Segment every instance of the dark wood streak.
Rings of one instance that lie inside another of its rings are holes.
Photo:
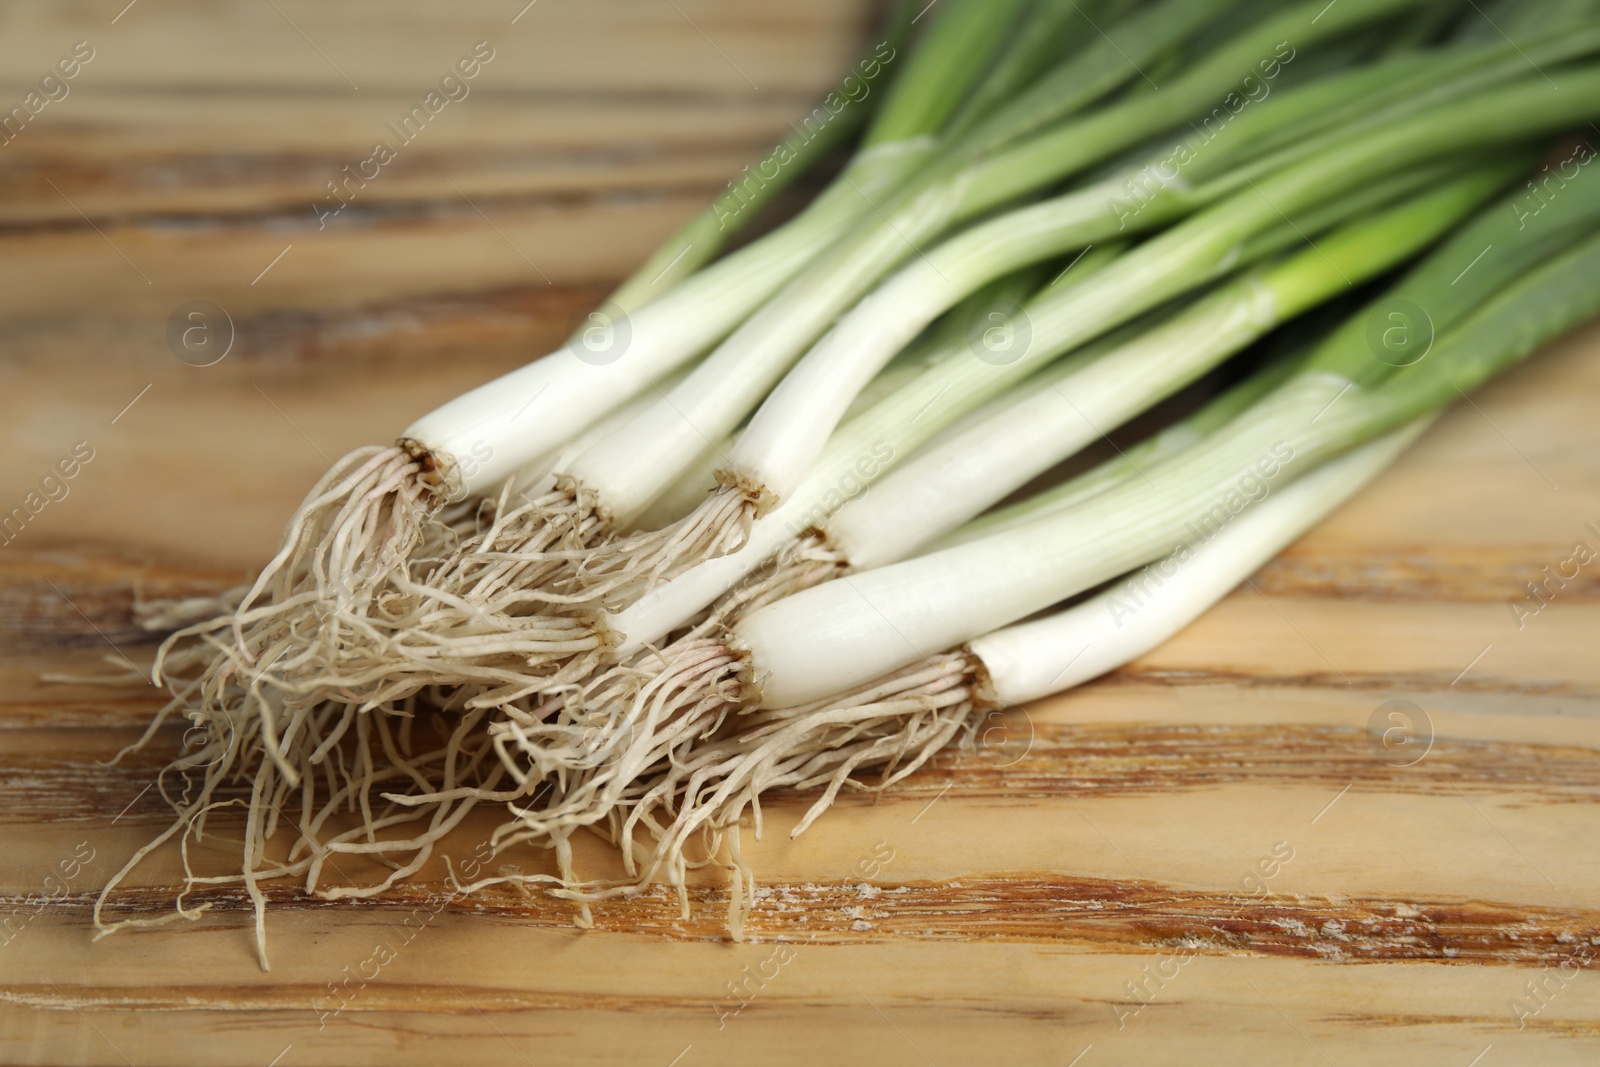
[[[611,203],[637,203],[642,199],[686,198],[709,201],[723,186],[714,180],[704,181],[614,183],[597,188],[580,173],[572,175],[570,185],[532,193],[474,195],[471,201],[488,212],[569,212]],[[318,232],[310,206],[320,189],[308,183],[309,194],[239,210],[212,210],[199,215],[156,210],[97,214],[93,221],[101,227],[224,231],[234,229],[252,233],[289,223],[310,233]],[[482,221],[474,209],[451,190],[435,196],[378,197],[351,203],[339,216],[338,225],[344,229],[433,222],[453,218]],[[54,233],[94,232],[81,217],[59,217],[0,223],[0,239]]]
[[[0,733],[28,731],[51,731],[78,730],[103,731],[111,721],[130,733],[141,724],[148,725],[158,710],[168,702],[169,694],[152,686],[129,685],[93,687],[104,694],[88,698],[51,696],[47,693],[36,699],[13,699],[0,705]],[[89,666],[85,672],[108,674],[114,670],[113,664],[101,661]],[[154,744],[170,749],[172,742],[164,738]]]
[[[894,793],[936,791],[949,781],[953,797],[1011,797],[1168,795],[1174,791],[1212,787],[1231,783],[1350,786],[1353,790],[1420,795],[1454,795],[1457,788],[1493,792],[1515,790],[1546,802],[1590,802],[1600,795],[1600,762],[1591,748],[1435,739],[1413,766],[1392,766],[1380,738],[1356,728],[1329,725],[1149,724],[1080,725],[1039,722],[1031,725],[1032,742],[1019,727],[1012,745],[974,754],[946,751],[922,771],[897,786]]]
[[[1600,760],[1585,748],[1498,742],[1436,741],[1418,763],[1403,768],[1387,764],[1378,741],[1360,729],[1315,725],[1072,725],[1037,723],[1030,743],[978,753],[948,750],[881,798],[919,803],[940,792],[953,799],[1025,799],[1159,796],[1231,784],[1350,787],[1357,792],[1456,797],[1458,789],[1483,794],[1513,791],[1529,803],[1591,803],[1600,798]],[[0,769],[0,824],[101,823],[142,791],[181,744],[179,727],[164,728],[147,748],[110,767],[102,763],[137,735],[133,730],[87,739],[68,756],[54,753],[14,755]],[[169,812],[152,789],[127,810],[124,822],[164,823]],[[815,796],[778,791],[771,795],[771,806],[800,809],[810,805]],[[846,805],[879,803],[878,793],[845,792],[839,802]],[[146,719],[153,707],[130,707]],[[217,796],[244,796],[243,787]]]
[[[136,625],[132,609],[136,594],[148,599],[208,596],[248,580],[246,572],[163,563],[93,545],[66,549],[8,550],[0,559],[0,641],[9,652],[93,647],[108,653],[107,640],[120,646],[154,642],[157,638]]]
[[[760,885],[745,935],[749,940],[848,945],[895,942],[997,942],[1089,946],[1099,951],[1188,956],[1281,956],[1344,963],[1415,960],[1542,967],[1564,963],[1593,969],[1600,950],[1600,913],[1471,900],[1399,900],[1248,893],[1027,872],[964,875],[957,881],[778,883]],[[301,912],[336,909],[343,923],[369,922],[392,931],[412,915],[421,927],[447,916],[509,920],[522,927],[570,928],[576,915],[572,903],[500,885],[465,898],[408,883],[378,900],[329,903],[287,885],[266,886],[271,908]],[[718,887],[691,887],[689,919],[682,918],[676,891],[656,886],[636,897],[593,905],[594,929],[681,942],[726,940],[727,891]],[[120,918],[170,909],[170,889],[119,891],[114,909]],[[248,914],[252,906],[242,890],[201,888],[187,899],[210,902],[214,913]],[[86,927],[93,895],[81,894],[60,900],[54,913]]]
[[[527,363],[530,353],[551,351],[561,344],[587,311],[599,304],[611,289],[601,284],[540,284],[459,293],[422,294],[334,310],[281,308],[234,316],[235,342],[227,360],[209,369],[211,386],[251,393],[251,384],[266,381],[305,391],[378,372],[413,373],[447,358],[454,363],[472,363],[485,381]],[[13,342],[17,362],[43,363],[60,358],[77,359],[86,351],[115,351],[130,324],[110,320],[96,324],[74,324],[65,343],[55,322],[19,328]],[[95,553],[98,547],[73,545],[74,552]]]
[[[1327,1022],[1369,1028],[1409,1028],[1423,1026],[1449,1026],[1479,1030],[1486,1028],[1504,1030],[1516,1033],[1524,1031],[1568,1038],[1600,1038],[1600,1025],[1586,1019],[1561,1018],[1545,1015],[1526,1018],[1524,1027],[1508,1006],[1503,1012],[1484,1016],[1445,1014],[1421,1014],[1330,1012],[1319,1016]]]
[[[1096,684],[1167,688],[1226,685],[1247,688],[1319,690],[1384,693],[1421,693],[1453,690],[1460,693],[1503,694],[1531,697],[1573,697],[1592,700],[1600,696],[1600,689],[1575,683],[1498,678],[1490,675],[1459,677],[1447,671],[1387,672],[1310,672],[1279,674],[1223,669],[1169,669],[1132,667],[1119,669],[1102,677]]]
[[[471,90],[471,98],[517,105],[543,104],[553,106],[597,105],[618,106],[629,111],[644,108],[699,106],[718,108],[749,107],[748,94],[743,86],[723,91],[707,87],[608,87],[598,86],[527,87],[478,85]],[[282,101],[287,104],[327,102],[328,85],[298,85],[281,82],[257,82],[163,83],[155,81],[100,82],[99,89],[120,99],[148,98],[153,107],[167,98],[190,99],[207,103],[219,99]],[[798,87],[781,85],[762,88],[763,103],[798,109],[817,105],[819,97]],[[416,103],[416,85],[373,85],[369,82],[360,89],[378,100],[408,105]],[[20,81],[4,84],[6,88],[26,92],[30,83]]]
[[[1514,552],[1503,549],[1472,550],[1432,548],[1380,553],[1343,555],[1291,550],[1269,562],[1252,580],[1268,596],[1320,597],[1368,601],[1489,602],[1521,599],[1527,595],[1526,583],[1544,580],[1543,567],[1556,564],[1570,553],[1570,545],[1545,548],[1530,546]],[[1588,569],[1580,571],[1558,594],[1563,601],[1600,599],[1600,574]]]
[[[528,352],[558,346],[584,312],[602,302],[610,287],[597,285],[538,285],[460,294],[441,294],[366,305],[356,309],[327,312],[280,310],[237,321],[236,364],[228,370],[248,376],[258,363],[394,363],[410,359],[438,359],[441,351],[514,349],[517,353],[505,370],[526,363]]]

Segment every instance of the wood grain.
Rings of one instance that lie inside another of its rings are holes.
[[[0,11],[0,102],[18,99],[57,56],[84,38],[98,50],[71,90],[0,151],[0,504],[19,500],[79,440],[96,452],[70,487],[0,552],[0,1062],[109,1064],[806,1063],[1590,1064],[1600,1057],[1600,657],[1600,570],[1586,569],[1530,616],[1527,587],[1600,525],[1600,329],[1583,330],[1449,414],[1394,470],[1165,647],[1096,683],[995,720],[980,750],[948,753],[887,794],[852,793],[802,837],[789,838],[809,798],[778,794],[765,806],[762,839],[744,841],[761,886],[745,944],[725,938],[726,881],[705,870],[681,903],[663,890],[595,907],[589,930],[569,903],[507,887],[461,898],[437,856],[414,882],[377,901],[332,904],[290,884],[269,886],[270,973],[256,969],[245,901],[231,886],[204,890],[205,920],[92,941],[88,910],[99,885],[165,822],[153,775],[182,742],[177,726],[113,765],[162,702],[152,687],[47,683],[45,675],[102,674],[149,661],[154,646],[131,618],[133,596],[212,593],[242,579],[270,552],[283,519],[333,455],[392,435],[436,402],[536,354],[827,86],[868,32],[875,8],[852,0],[657,0],[225,4],[188,0],[29,2]],[[310,206],[383,127],[479,39],[497,49],[483,76],[338,217],[321,229]],[[167,351],[165,320],[180,303],[202,297],[227,309],[236,345],[216,367],[191,368]],[[140,868],[116,903],[121,915],[166,913],[180,866],[166,851]],[[1409,700],[1420,714],[1418,747],[1397,754],[1380,740],[1389,700]],[[222,816],[194,860],[226,870],[238,828]],[[467,856],[500,819],[481,811],[445,846]],[[596,876],[618,870],[615,856],[589,840],[577,862]],[[548,855],[505,856],[523,873],[550,869]],[[339,874],[356,883],[382,874],[351,860]]]

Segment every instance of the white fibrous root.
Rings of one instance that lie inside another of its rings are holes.
[[[424,531],[439,502],[424,477],[423,464],[404,448],[359,449],[329,471],[301,505],[285,534],[281,549],[230,611],[176,631],[161,645],[151,678],[160,685],[171,661],[174,672],[203,661],[200,692],[214,698],[234,683],[251,690],[261,685],[300,697],[327,687],[327,672],[338,665],[346,647],[358,647],[393,578],[403,577],[412,555],[425,543]],[[149,611],[154,618],[194,612],[192,606]]]
[[[740,584],[721,597],[711,611],[709,622],[726,627],[762,607],[840,576],[848,569],[848,561],[842,552],[830,545],[821,531],[811,530],[787,545]]]
[[[490,727],[503,762],[529,791],[538,782],[554,783],[540,813],[519,813],[528,837],[596,823],[614,809],[622,797],[670,755],[715,734],[731,711],[738,711],[758,697],[750,682],[746,655],[727,645],[729,627],[747,612],[837,575],[843,561],[814,534],[791,545],[743,584],[723,597],[704,618],[661,649],[644,649],[626,661],[593,671],[582,683],[543,686],[544,699],[520,697],[497,702],[506,719]],[[470,706],[480,706],[489,698],[476,696]]]
[[[406,547],[392,549],[398,564],[358,582],[362,595],[329,598],[312,589],[288,607],[276,599],[258,608],[231,591],[216,602],[237,601],[234,611],[190,626],[169,637],[158,654],[155,678],[185,676],[197,669],[206,683],[199,691],[213,697],[234,683],[249,690],[270,691],[299,706],[335,701],[378,710],[434,686],[476,687],[474,707],[488,707],[580,679],[597,665],[604,645],[591,619],[548,604],[544,585],[597,536],[597,520],[583,518],[590,509],[557,490],[532,499],[515,496],[509,484],[496,500],[447,505],[419,525]],[[193,616],[207,601],[142,604],[141,613],[153,623]]]
[[[378,616],[365,620],[364,641],[345,648],[339,690],[346,698],[357,693],[367,707],[376,707],[433,686],[474,687],[471,707],[488,709],[580,681],[602,662],[608,647],[592,613],[566,605],[550,585],[605,533],[588,502],[558,489],[535,498],[517,497],[509,487],[477,516],[479,528],[439,555],[416,558],[408,574],[394,576]]]
[[[625,607],[652,589],[676,577],[697,564],[735,552],[745,545],[761,504],[763,492],[738,485],[728,485],[718,489],[692,513],[660,530],[640,532],[602,544],[584,558],[573,574],[574,600],[604,604],[610,611]]]
[[[520,795],[537,795],[541,805],[510,804],[515,818],[496,833],[497,849],[528,841],[554,848],[562,874],[551,891],[586,905],[605,897],[631,893],[661,877],[683,890],[688,871],[737,854],[736,823],[692,820],[702,858],[691,860],[690,832],[670,830],[678,823],[673,788],[660,785],[661,777],[671,767],[690,767],[707,744],[718,745],[731,716],[744,723],[760,695],[751,685],[746,655],[726,645],[728,628],[746,613],[838,575],[844,563],[815,532],[795,542],[717,603],[705,617],[664,648],[641,651],[628,661],[597,671],[583,683],[551,691],[543,702],[513,701],[500,705],[507,718],[489,728],[501,758],[520,785]],[[621,882],[581,886],[571,866],[570,835],[582,827],[600,834],[619,846],[627,878]],[[736,935],[749,899],[750,872],[730,859],[724,865],[742,903],[729,917]],[[636,846],[641,833],[658,844],[642,859]]]
[[[673,754],[711,735],[748,700],[749,684],[743,676],[743,657],[717,640],[683,640],[661,651],[647,651],[630,664],[604,672],[590,682],[572,687],[529,710],[506,706],[506,719],[489,728],[503,762],[524,787],[548,783],[542,808],[521,810],[518,820],[529,836],[594,824],[610,813],[640,778]]]
[[[328,703],[280,718],[254,713],[239,701],[230,712],[199,721],[185,736],[185,753],[167,765],[158,776],[159,793],[176,814],[168,828],[135,853],[104,886],[93,908],[98,934],[198,917],[210,904],[186,905],[186,898],[202,886],[242,884],[254,906],[257,947],[262,967],[266,969],[263,880],[287,877],[303,878],[305,892],[327,899],[372,897],[419,870],[440,842],[485,797],[495,797],[505,774],[484,728],[488,713],[452,706],[449,694],[429,694],[429,702],[410,702],[385,715],[361,713],[352,705]],[[103,913],[113,894],[145,857],[177,837],[185,870],[174,912],[161,917],[107,920]],[[210,812],[238,806],[246,811],[238,874],[200,876],[190,866],[190,845],[203,842]],[[185,683],[140,739],[118,754],[118,760],[147,744],[202,683]],[[389,868],[384,876],[360,881],[340,870],[340,857],[359,857]]]
[[[133,607],[134,622],[148,633],[168,633],[234,614],[250,590],[250,585],[238,585],[215,594],[173,599],[137,599]]]
[[[429,526],[427,542],[413,554],[408,568],[393,573],[367,612],[349,622],[337,656],[324,661],[313,690],[296,690],[297,694],[358,702],[373,710],[437,685],[472,689],[471,708],[490,708],[550,692],[582,680],[602,664],[609,650],[595,610],[565,591],[577,562],[607,536],[608,525],[596,512],[590,494],[561,486],[531,498],[508,484],[496,498],[457,516],[442,516]]]
[[[177,815],[169,828],[137,853],[104,890],[95,917],[101,932],[199,915],[183,899],[197,885],[242,881],[256,905],[261,940],[261,879],[304,874],[307,891],[330,897],[374,895],[418,869],[437,841],[506,776],[485,726],[500,698],[529,691],[542,653],[565,664],[574,657],[573,623],[536,629],[493,624],[476,605],[515,590],[526,575],[527,563],[494,557],[500,541],[549,516],[545,500],[510,509],[506,493],[497,502],[441,504],[421,479],[422,463],[402,449],[370,449],[354,453],[322,480],[301,506],[279,552],[252,587],[200,598],[141,605],[138,615],[149,627],[188,622],[162,644],[150,677],[174,695],[133,749],[147,744],[162,724],[187,718],[186,751],[161,771],[162,792]],[[147,854],[177,836],[185,859],[185,885],[172,916],[102,923],[99,912],[114,889]],[[246,808],[246,836],[239,874],[199,878],[188,867],[189,842],[202,839],[208,812],[237,804]],[[393,869],[377,885],[324,888],[324,865],[347,853],[368,855]],[[442,600],[423,582],[440,572],[471,574],[475,583],[461,596]],[[419,718],[427,722],[421,733],[449,739],[431,746],[413,740]],[[333,828],[341,812],[356,816],[358,829]],[[579,662],[574,678],[594,669]]]
[[[725,869],[730,882],[729,931],[739,939],[754,899],[754,879],[739,850],[740,821],[749,810],[758,840],[762,830],[761,798],[775,790],[822,791],[790,834],[802,834],[846,789],[881,791],[915,772],[965,731],[970,739],[990,706],[979,697],[979,672],[968,653],[945,654],[839,697],[796,708],[760,710],[738,654],[711,640],[688,641],[656,654],[655,668],[636,667],[651,676],[628,706],[633,722],[619,725],[617,712],[600,712],[587,728],[609,734],[590,749],[575,721],[540,736],[516,720],[492,726],[503,751],[514,744],[533,774],[540,755],[547,759],[545,785],[530,805],[508,804],[513,817],[496,832],[498,848],[528,841],[556,849],[561,877],[504,875],[473,883],[468,889],[507,882],[540,883],[554,895],[586,905],[619,896],[633,896],[662,881],[676,888],[684,918],[689,917],[688,872],[712,866]],[[582,826],[619,847],[625,878],[582,880],[572,867],[570,835]],[[579,761],[590,764],[577,773],[566,769]],[[603,693],[585,692],[590,705]],[[549,714],[569,714],[564,705]]]

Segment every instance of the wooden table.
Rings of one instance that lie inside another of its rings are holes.
[[[665,894],[595,909],[595,930],[576,930],[568,904],[510,891],[437,903],[443,870],[380,902],[333,905],[278,888],[268,918],[274,969],[260,972],[237,894],[201,922],[91,941],[88,908],[98,884],[163,823],[148,783],[178,734],[118,767],[102,765],[159,706],[154,691],[42,684],[41,673],[98,671],[101,657],[147,659],[151,647],[130,621],[131,596],[217,588],[264,560],[290,507],[335,455],[381,441],[439,400],[531,357],[772,138],[850,61],[872,14],[850,0],[537,0],[369,3],[33,0],[0,11],[5,107],[82,39],[96,55],[0,154],[1,505],[9,509],[81,441],[94,456],[0,553],[0,894],[0,1061],[22,1063],[299,1065],[365,1063],[880,1063],[1577,1064],[1600,1058],[1600,842],[1598,561],[1589,563],[1521,626],[1512,605],[1583,542],[1600,549],[1600,329],[1579,333],[1453,412],[1388,476],[1163,649],[1100,682],[1012,715],[1003,745],[941,762],[877,801],[849,798],[801,839],[787,839],[801,802],[777,799],[752,859],[763,889],[745,945],[722,937],[724,892],[708,880],[685,922]],[[495,50],[466,99],[451,104],[337,217],[317,225],[327,183],[479,40]],[[228,357],[204,369],[173,358],[167,318],[190,300],[214,301],[234,324]],[[125,899],[156,901],[178,869],[167,855]],[[371,981],[338,986],[384,943],[395,952]],[[1405,748],[1380,741],[1397,706],[1415,728]],[[461,830],[465,855],[494,820]]]

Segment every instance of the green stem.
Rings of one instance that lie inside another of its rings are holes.
[[[1282,322],[1410,258],[1482,204],[1508,177],[1507,165],[1481,166],[1378,212],[1362,211],[1351,201],[1353,219],[1283,261],[1259,267],[1197,299],[1183,311],[1082,367],[1077,356],[1023,385],[921,453],[829,522],[829,534],[857,568],[870,568],[911,555],[918,546],[969,521],[1004,496],[1199,378]],[[1056,340],[1040,332],[1033,340],[1045,352],[1059,350]],[[1303,245],[1297,229],[1287,224],[1279,227]]]
[[[1417,65],[1391,60],[1373,71],[1401,67],[1391,79],[1367,78],[1364,71],[1305,88],[1282,101],[1286,106],[1275,114],[1271,107],[1247,113],[1224,131],[1229,139],[1217,149],[1202,139],[1192,139],[1176,155],[1182,161],[1181,173],[1186,182],[1233,190],[1311,155],[1354,139],[1365,131],[1381,129],[1411,115],[1482,93],[1498,85],[1525,81],[1531,64],[1547,70],[1600,51],[1600,27],[1591,26],[1579,32],[1554,33],[1529,43],[1457,50]],[[1351,91],[1342,101],[1334,91],[1347,86]]]
[[[1519,189],[1476,218],[1390,290],[1336,330],[1314,353],[1309,368],[1334,372],[1366,388],[1378,385],[1409,359],[1408,352],[1426,348],[1438,336],[1451,331],[1514,280],[1600,227],[1600,179],[1587,168],[1535,215],[1519,209],[1526,195]]]
[[[1494,376],[1522,361],[1549,341],[1600,313],[1600,286],[1593,280],[1600,275],[1600,235],[1590,235],[1540,268],[1525,274],[1446,336],[1418,363],[1397,372],[1384,384],[1332,420],[1357,440],[1364,440],[1413,417],[1456,400]]]
[[[1138,69],[1176,51],[1189,36],[1233,7],[1237,0],[1160,0],[1110,27],[1083,52],[1058,65],[1031,88],[962,139],[955,153],[965,160],[979,159],[1009,144],[1034,135],[1073,115],[1083,106],[1140,79]],[[1126,109],[1126,104],[1112,104],[1114,110]]]
[[[872,108],[864,105],[874,91],[896,96],[897,70],[893,60],[907,48],[913,18],[920,6],[918,0],[899,0],[880,38],[852,68],[843,85],[796,125],[796,132],[757,160],[758,181],[736,179],[708,206],[675,231],[641,266],[612,293],[608,301],[630,314],[710,262],[777,197],[843,147],[866,126]]]
[[[876,114],[863,140],[864,148],[938,134],[985,73],[1026,4],[1026,0],[943,0],[945,7],[917,45],[890,96]]]
[[[1415,369],[1400,371],[1376,392],[1342,400],[1331,408],[1319,455],[1365,440],[1448,403],[1600,310],[1600,287],[1591,282],[1600,270],[1600,238],[1584,238],[1600,225],[1600,197],[1583,197],[1575,190],[1569,206],[1523,231],[1507,225],[1510,202],[1501,201],[1437,250],[1373,307],[1385,307],[1398,299],[1417,298],[1433,300],[1439,322],[1451,330]],[[1293,376],[1350,371],[1324,355],[1331,346],[1362,345],[1354,365],[1375,362],[1365,342],[1369,313],[1364,309],[1309,355],[1292,355],[1269,365],[1194,414],[1070,482],[973,521],[937,546],[961,544],[1030,518],[1055,514],[1130,479],[1228,425]],[[1487,247],[1499,252],[1494,261],[1480,261],[1462,278],[1462,269]],[[1583,242],[1563,252],[1554,240],[1565,233],[1565,244]],[[1307,450],[1311,443],[1298,440],[1295,450]],[[1286,280],[1299,272],[1291,267],[1281,275]],[[1300,266],[1316,270],[1309,257]]]
[[[998,61],[952,117],[942,132],[947,141],[957,141],[1027,90],[1052,66],[1072,64],[1097,37],[1093,27],[1096,20],[1105,17],[1115,5],[1105,0],[1040,0]]]
[[[1293,58],[1302,49],[1415,7],[1425,0],[1343,0],[1318,17],[1318,11],[1327,5],[1312,2],[1299,4],[1234,39],[1187,70],[1178,80],[1155,92],[1136,96],[1078,121],[1044,132],[982,159],[970,168],[960,216],[977,214],[1014,200],[1061,176],[1066,161],[1103,159],[1137,144],[1202,112],[1207,107],[1223,101],[1232,90],[1244,91],[1244,79],[1254,76],[1258,81]]]
[[[1074,506],[1122,482],[1137,477],[1144,469],[1186,450],[1245,411],[1301,370],[1307,353],[1301,351],[1280,357],[1219,395],[1192,414],[1126,448],[1118,450],[1118,454],[1074,478],[1005,507],[995,509],[975,519],[931,545],[926,551],[933,551],[974,540],[1029,519],[1042,517]]]
[[[1374,130],[1359,131],[1339,144],[1279,173],[1261,179],[1205,213],[1147,242],[1140,251],[1152,256],[1189,258],[1203,265],[1233,241],[1246,241],[1271,225],[1387,174],[1466,150],[1502,143],[1526,142],[1600,113],[1600,67],[1564,72],[1562,92],[1556,93],[1537,75],[1518,84],[1447,104]],[[1098,280],[1104,285],[1129,282],[1114,267]]]

